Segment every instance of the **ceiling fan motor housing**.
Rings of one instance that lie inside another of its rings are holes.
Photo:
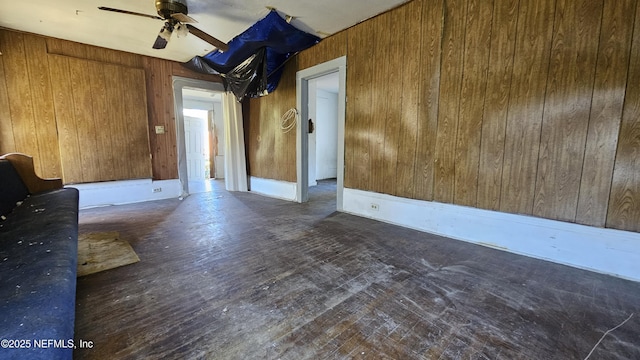
[[[185,0],[156,0],[155,3],[157,11],[160,16],[165,19],[171,19],[171,15],[177,13],[181,13],[187,16],[188,10]]]

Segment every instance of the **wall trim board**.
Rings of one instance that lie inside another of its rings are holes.
[[[455,205],[396,197],[389,195],[345,188],[343,208],[344,212],[468,242],[501,250],[635,281],[640,281],[640,233],[600,228],[528,216],[511,214]]]
[[[255,177],[250,177],[250,192],[251,192],[266,196],[291,201],[296,201],[297,197],[297,183]]]
[[[180,197],[182,194],[182,185],[178,179],[153,181],[152,179],[141,179],[137,180],[111,181],[106,182],[66,185],[79,190],[79,205],[80,209],[113,205],[118,205]],[[162,189],[158,192],[154,192],[154,189]]]

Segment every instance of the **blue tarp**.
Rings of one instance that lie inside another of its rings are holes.
[[[195,57],[185,65],[193,70],[205,73],[221,73],[225,81],[225,85],[233,91],[239,99],[245,96],[260,96],[264,91],[266,82],[266,90],[270,93],[276,89],[282,73],[283,65],[289,57],[298,52],[308,48],[319,42],[320,38],[302,31],[285,21],[274,9],[264,18],[257,22],[248,29],[230,41],[228,51],[222,52],[217,50],[202,57]]]

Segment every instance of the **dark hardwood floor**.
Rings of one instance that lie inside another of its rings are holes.
[[[132,244],[141,262],[77,279],[76,339],[94,341],[94,349],[77,349],[73,356],[78,359],[413,359],[585,359],[604,333],[635,314],[628,322],[606,335],[589,359],[640,359],[640,284],[423,233],[335,211],[334,183],[323,182],[311,191],[309,204],[297,204],[246,193],[228,193],[217,180],[212,192],[193,195],[185,198],[80,211],[80,231],[117,231]]]

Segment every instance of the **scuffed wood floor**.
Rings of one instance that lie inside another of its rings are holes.
[[[324,181],[313,193],[310,204],[296,204],[247,193],[227,193],[220,182],[215,182],[214,192],[189,196],[184,201],[170,200],[80,211],[80,231],[117,231],[132,244],[141,262],[77,279],[76,339],[94,341],[95,348],[74,351],[76,359],[359,359],[584,359],[604,333],[635,313],[629,321],[605,337],[589,359],[640,359],[640,284],[457,241],[335,212],[332,197],[322,192],[333,187]]]

